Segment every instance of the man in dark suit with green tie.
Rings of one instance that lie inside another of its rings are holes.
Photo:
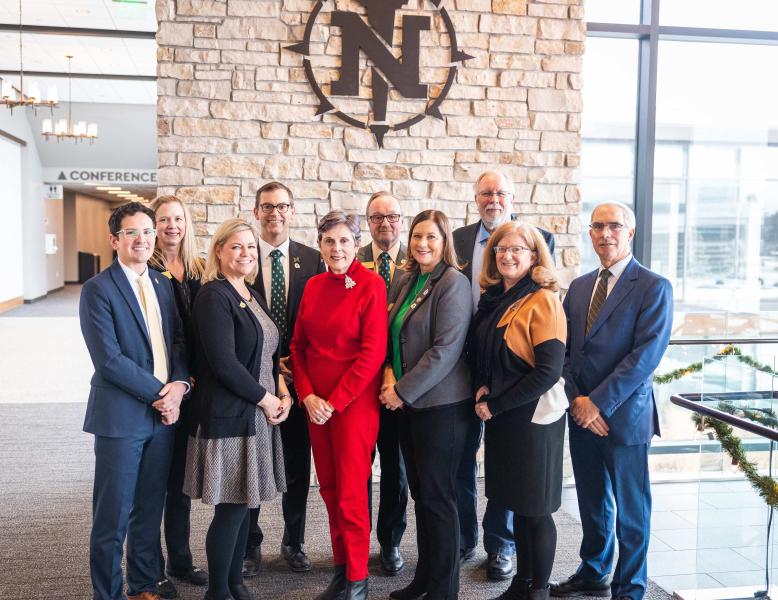
[[[388,575],[397,575],[405,565],[399,549],[400,542],[407,525],[406,512],[408,497],[408,487],[404,464],[399,445],[399,413],[382,407],[380,413],[380,420],[377,444],[381,470],[379,510],[377,524],[377,536],[380,547],[380,561],[383,572]],[[359,249],[357,255],[358,260],[384,278],[388,291],[400,283],[403,271],[397,271],[405,262],[407,248],[399,241],[402,227],[402,211],[398,200],[387,192],[381,191],[372,195],[367,204],[366,215],[373,242]]]

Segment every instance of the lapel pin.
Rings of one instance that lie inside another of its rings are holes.
[[[239,305],[242,308],[246,308],[246,305],[242,300]]]
[[[295,256],[296,257],[293,257],[294,268],[296,269],[300,269],[300,258]]]

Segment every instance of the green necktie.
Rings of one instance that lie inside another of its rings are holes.
[[[287,327],[286,310],[286,290],[284,270],[281,260],[282,252],[275,248],[270,254],[272,259],[271,272],[271,296],[270,300],[271,316],[279,331],[281,342],[286,338]]]
[[[381,277],[385,280],[386,287],[388,292],[390,286],[391,280],[391,260],[390,256],[388,252],[385,251],[380,254],[379,259],[379,268],[378,272]]]
[[[587,320],[585,334],[588,334],[607,298],[607,283],[612,274],[608,269],[604,269],[599,276],[599,281],[591,303]]]

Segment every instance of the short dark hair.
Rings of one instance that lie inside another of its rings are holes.
[[[360,243],[361,236],[359,216],[355,214],[348,214],[338,208],[329,212],[319,220],[318,227],[317,226],[318,234],[317,240],[320,244],[324,233],[334,227],[341,224],[346,225],[351,232],[356,245]]]
[[[294,196],[290,188],[283,184],[277,181],[271,181],[261,186],[256,192],[255,205],[255,211],[260,207],[260,198],[262,193],[280,190],[286,191],[288,195],[290,204],[294,205]]]
[[[122,229],[121,223],[125,217],[134,215],[138,213],[146,214],[151,220],[153,225],[155,222],[155,214],[153,210],[147,206],[139,202],[130,202],[119,206],[113,210],[108,221],[109,231],[112,235],[116,236],[118,231]]]

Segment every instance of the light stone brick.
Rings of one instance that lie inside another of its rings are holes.
[[[214,81],[188,80],[179,82],[177,88],[178,95],[184,97],[192,97],[214,99],[227,99],[230,95],[230,85]]]
[[[489,37],[489,49],[490,53],[501,52],[505,52],[529,54],[533,52],[535,45],[535,38],[531,36],[501,35],[493,35]]]
[[[498,75],[495,71],[481,69],[477,70],[466,68],[461,68],[457,70],[456,79],[457,83],[470,84],[468,85],[491,86],[496,85]]]
[[[343,142],[339,140],[333,140],[331,141],[325,141],[319,142],[318,153],[320,159],[328,161],[344,161],[346,157],[346,151]]]
[[[179,80],[188,79],[192,79],[194,74],[194,69],[192,64],[175,64],[159,63],[157,66],[157,74],[158,78],[167,78],[167,77]]]
[[[169,47],[157,48],[157,63],[166,62],[172,62],[175,57],[175,48]]]
[[[163,22],[158,25],[156,37],[157,43],[160,47],[165,46],[184,46],[188,47],[192,46],[194,36],[192,23],[183,23]]]
[[[218,17],[226,15],[227,4],[226,0],[176,0],[176,11],[179,16],[212,17]]]
[[[397,152],[390,150],[372,150],[366,149],[350,148],[347,152],[347,157],[350,162],[394,163],[397,159]]]
[[[204,164],[204,175],[211,177],[234,177],[257,178],[261,177],[263,168],[263,158],[244,156],[213,156],[205,159]]]
[[[208,100],[203,99],[181,98],[176,98],[168,96],[159,96],[157,104],[158,115],[169,116],[204,117],[209,115]]]
[[[207,219],[209,223],[215,223],[219,224],[230,218],[236,217],[238,214],[238,205],[209,205],[207,208]]]
[[[531,4],[528,8],[528,13],[530,16],[543,17],[548,17],[562,19],[566,18],[568,14],[568,8],[565,4],[560,5],[546,4]]]
[[[277,19],[269,18],[256,18],[252,17],[236,18],[228,17],[217,27],[217,37],[222,38],[255,39],[266,40],[280,40],[284,41],[289,39],[289,34],[288,27]]]
[[[157,138],[158,151],[205,152],[212,154],[221,153],[228,153],[232,151],[233,142],[230,140],[211,137],[167,136]]]
[[[514,144],[513,140],[503,140],[491,138],[478,138],[477,149],[484,152],[512,152],[514,148]]]
[[[261,134],[263,138],[270,139],[285,139],[289,130],[292,129],[285,123],[262,123],[261,128]]]
[[[293,193],[296,199],[306,199],[311,198],[318,199],[327,198],[329,194],[329,187],[326,182],[310,181],[296,181],[294,182],[289,182],[289,186]],[[295,203],[298,208],[298,212],[300,212],[297,200]]]
[[[206,24],[194,23],[194,36],[198,38],[216,38],[216,26],[213,24]]]
[[[332,128],[328,125],[317,123],[294,123],[289,128],[289,135],[292,137],[297,137],[323,139],[328,139],[332,137]]]
[[[575,168],[580,166],[580,155],[574,154],[565,155],[565,164],[566,166]]]
[[[262,175],[265,179],[278,179],[282,180],[293,179],[297,179],[303,177],[303,159],[298,157],[273,156],[266,158]]]
[[[542,167],[540,168],[533,168],[528,170],[527,181],[531,183],[549,183],[553,184],[570,183],[574,183],[577,175],[575,171],[567,168],[553,167]]]
[[[427,140],[405,136],[401,136],[395,133],[384,138],[384,148],[391,150],[424,150],[427,146]]]
[[[528,102],[530,111],[567,112],[580,113],[582,109],[582,100],[580,92],[576,91],[563,91],[551,89],[545,89],[533,88],[528,91]]]
[[[347,212],[355,212],[360,215],[364,214],[364,212],[368,196],[364,194],[345,192],[332,191],[330,195],[332,208],[339,208]]]
[[[486,13],[480,15],[479,26],[479,31],[483,33],[511,34],[518,35],[536,35],[538,26],[538,20],[530,17],[490,14]]]
[[[555,80],[555,75],[552,73],[547,73],[535,71],[512,70],[500,73],[500,86],[504,88],[510,88],[518,86],[522,86],[530,88],[546,88],[552,86]]]
[[[318,140],[304,139],[296,139],[291,139],[285,141],[285,154],[289,156],[316,156],[318,152],[318,148],[319,144]]]
[[[403,163],[412,165],[415,164],[421,164],[447,166],[453,164],[454,156],[454,152],[432,151],[421,152],[419,151],[405,151],[397,153],[397,161]]]
[[[567,129],[569,115],[565,113],[554,113],[534,112],[530,114],[530,126],[533,130],[544,131],[563,131]]]
[[[493,137],[497,135],[498,129],[493,119],[484,117],[452,117],[447,120],[447,126],[446,131],[448,135],[457,136],[466,136],[478,137],[482,136]]]
[[[473,114],[478,117],[522,117],[528,115],[527,104],[523,102],[493,101],[485,101],[474,104],[473,109]]]
[[[319,178],[328,181],[350,181],[354,172],[353,166],[348,162],[340,161],[336,162],[330,161],[322,161],[319,166]]]
[[[564,198],[566,203],[579,203],[581,199],[580,188],[575,185],[570,185],[566,187],[565,192]]]
[[[580,150],[580,135],[574,132],[563,132],[547,131],[542,133],[540,149],[544,151],[577,152]]]
[[[538,24],[538,37],[548,39],[557,39],[575,41],[583,41],[585,38],[585,24],[581,21],[573,21],[562,19],[539,19]]]
[[[427,143],[431,150],[460,150],[475,149],[476,147],[477,139],[473,137],[464,137],[442,136],[444,137],[430,138]]]
[[[584,11],[584,7],[580,6],[570,6],[569,9],[569,17],[572,19],[576,19],[583,20],[585,16]]]
[[[450,181],[452,178],[452,167],[432,166],[419,166],[411,168],[412,178],[424,181]]]
[[[277,66],[277,58],[271,54],[266,54],[249,51],[237,50],[223,50],[221,54],[222,63],[226,65],[238,65],[242,67],[247,65],[266,66]]]
[[[367,148],[372,149],[376,147],[376,143],[375,138],[372,133],[366,130],[350,127],[344,130],[344,142],[347,147],[358,148]]]
[[[195,169],[202,172],[203,166],[203,161],[206,155],[202,154],[179,153],[175,165],[188,168]]]
[[[565,201],[565,185],[550,185],[540,184],[535,186],[532,196],[532,202],[535,204],[563,204]]]
[[[257,0],[229,0],[228,7],[228,16],[279,17],[281,3],[276,0],[267,0],[263,1]]]
[[[382,164],[366,163],[356,163],[354,170],[354,176],[359,178],[384,179],[384,168]]]
[[[479,13],[450,12],[450,16],[455,30],[458,34],[462,33],[475,32],[479,31]]]
[[[352,190],[360,193],[371,194],[381,191],[386,191],[389,187],[389,181],[378,179],[362,179],[355,177],[352,181]]]
[[[578,73],[582,70],[582,60],[580,56],[554,56],[552,57],[544,58],[541,62],[542,70],[552,72],[560,71]]]
[[[456,9],[459,11],[470,11],[479,13],[488,12],[492,9],[492,0],[456,0]]]
[[[184,167],[171,166],[158,169],[158,185],[174,185],[178,184],[189,185],[201,183],[203,175],[202,172],[197,169],[186,168]]]
[[[427,195],[429,183],[425,182],[406,179],[402,181],[397,181],[392,183],[392,194],[399,198],[421,198]]]
[[[447,182],[433,182],[431,188],[430,197],[437,199],[447,199],[465,201],[470,201],[473,196],[473,187],[469,183]]]
[[[492,0],[491,7],[493,13],[502,13],[514,15],[528,15],[528,7],[527,0]]]
[[[564,53],[571,55],[583,55],[585,46],[583,42],[565,42]]]
[[[389,164],[384,166],[384,174],[385,178],[390,179],[406,179],[410,176],[410,172],[408,167],[401,165],[393,164]]]
[[[579,248],[565,248],[562,252],[562,257],[564,266],[569,267],[576,266],[581,263],[581,256]],[[573,279],[569,279],[567,287],[569,287],[569,283]],[[574,279],[575,275],[572,276]]]

